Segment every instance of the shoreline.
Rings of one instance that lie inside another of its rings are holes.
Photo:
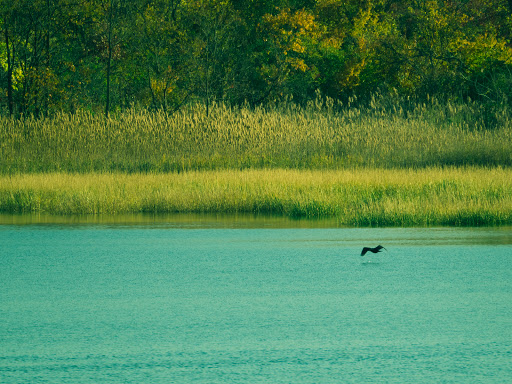
[[[114,216],[144,214],[155,215],[178,214],[203,214],[265,216],[280,217],[290,220],[334,220],[337,226],[367,227],[380,226],[491,226],[512,224],[512,169],[471,167],[467,168],[384,169],[360,169],[331,171],[268,169],[196,171],[182,173],[150,174],[98,173],[75,174],[63,173],[0,175],[0,214],[35,214],[51,216]]]
[[[415,225],[400,224],[376,225],[349,225],[340,223],[337,218],[294,218],[265,214],[237,213],[176,213],[162,214],[142,213],[110,214],[84,214],[58,215],[43,213],[0,213],[0,229],[4,226],[13,226],[17,227],[30,226],[49,226],[63,228],[71,227],[84,228],[97,226],[107,228],[119,227],[132,228],[171,229],[357,229],[372,228],[391,229],[395,228],[424,229],[462,228],[512,230],[512,223],[466,225],[419,224]]]

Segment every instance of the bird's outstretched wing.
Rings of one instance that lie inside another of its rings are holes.
[[[374,248],[366,247],[365,247],[362,249],[361,256],[364,256],[367,252],[378,253],[382,250],[380,249],[387,249],[380,245],[379,245]]]

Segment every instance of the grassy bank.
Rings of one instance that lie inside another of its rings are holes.
[[[304,107],[290,102],[258,108],[232,107],[222,104],[212,106],[208,117],[204,105],[199,104],[187,106],[172,115],[131,110],[115,115],[109,120],[84,112],[57,115],[46,119],[25,118],[19,120],[0,118],[0,174],[51,172],[179,172],[187,170],[264,168],[332,169],[360,167],[398,168],[448,166],[512,166],[512,113],[505,104],[494,110],[476,102],[457,103],[441,103],[434,98],[425,103],[413,103],[403,99],[395,100],[391,97],[375,97],[366,104],[355,104],[355,99],[343,104],[320,98]]]
[[[512,224],[512,170],[497,168],[432,168],[420,170],[398,170],[368,169],[333,171],[264,170],[222,171],[199,171],[163,174],[112,174],[108,173],[74,174],[62,173],[0,176],[0,212],[8,213],[37,212],[53,214],[112,214],[146,212],[151,213],[189,212],[250,213],[276,214],[296,218],[336,217],[339,224],[364,226],[375,225],[481,225]]]

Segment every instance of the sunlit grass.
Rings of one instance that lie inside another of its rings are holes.
[[[407,99],[395,101],[385,97],[375,98],[363,106],[352,100],[344,104],[320,98],[304,107],[291,102],[284,102],[277,107],[232,107],[222,104],[211,106],[209,117],[203,104],[188,105],[172,115],[156,112],[130,110],[114,116],[110,120],[84,112],[57,115],[46,119],[27,118],[19,120],[0,118],[0,174],[50,172],[179,172],[187,170],[264,168],[335,169],[360,167],[398,168],[444,166],[512,166],[512,115],[505,104],[491,113],[477,103],[469,101],[462,104],[441,103],[433,98],[427,103],[407,103]]]
[[[245,213],[274,214],[295,218],[312,218],[335,217],[340,225],[372,226],[381,225],[491,225],[512,223],[512,170],[499,168],[430,168],[421,170],[360,169],[336,171],[308,171],[275,169],[267,170],[251,170],[197,171],[163,174],[130,174],[108,173],[76,174],[65,173],[8,175],[0,176],[0,211],[8,213],[37,212],[60,215],[79,214],[164,213]]]
[[[350,100],[343,104],[319,97],[304,107],[291,102],[263,107],[212,105],[208,117],[203,104],[188,105],[172,115],[138,110],[124,111],[107,120],[89,113],[61,114],[45,119],[24,118],[19,120],[0,118],[0,213],[37,212],[58,215],[83,214],[176,213],[242,213],[273,214],[293,218],[336,218],[341,225],[480,225],[512,223],[512,116],[506,104],[490,111],[474,101],[458,104],[429,99],[427,103],[413,103],[403,99],[376,97],[363,104]]]

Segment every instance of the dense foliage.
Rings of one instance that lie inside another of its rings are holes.
[[[316,90],[336,100],[344,100],[355,95],[361,100],[376,92],[396,92],[402,96],[412,95],[425,99],[434,95],[445,100],[483,100],[486,105],[507,104],[512,98],[512,0],[498,0],[178,0],[0,0],[0,113],[4,115],[44,115],[81,110],[106,113],[133,107],[173,111],[190,101],[201,101],[209,110],[213,102],[255,105],[292,98],[300,104],[314,98]]]

